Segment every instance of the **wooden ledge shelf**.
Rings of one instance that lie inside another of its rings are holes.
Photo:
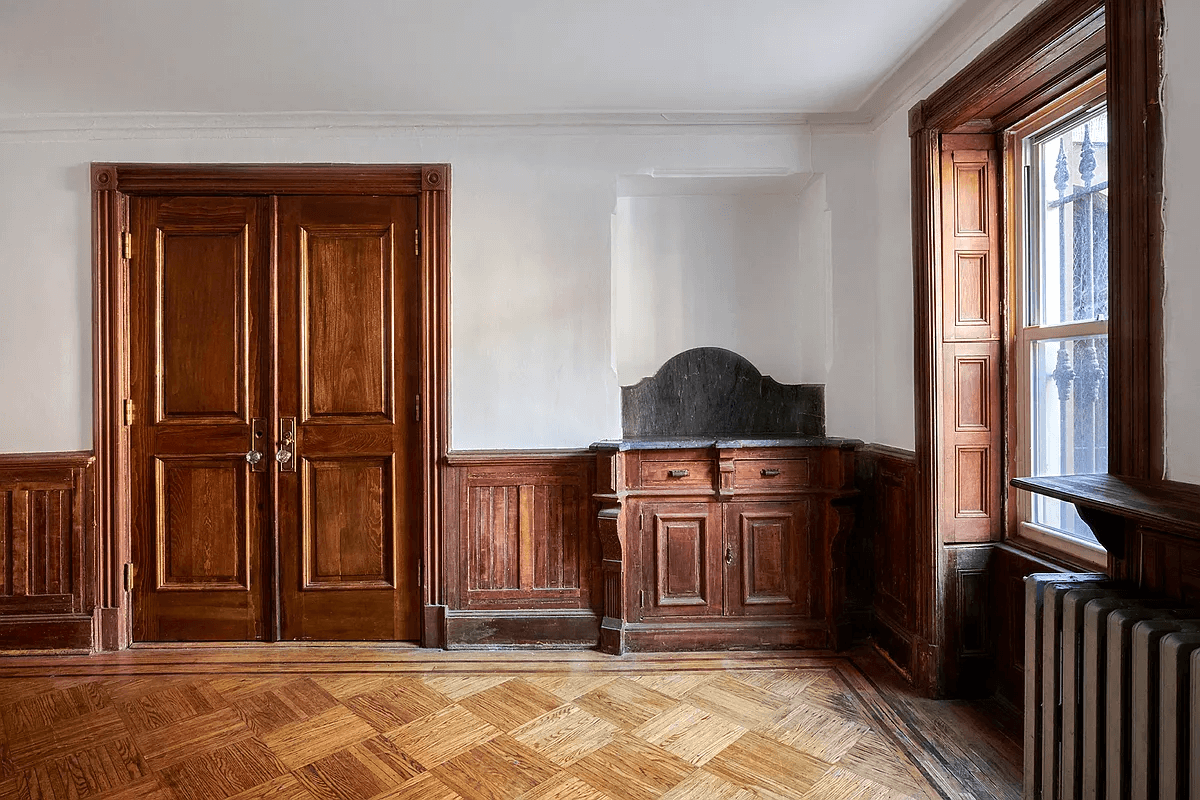
[[[1016,478],[1011,481],[1013,487],[1073,503],[1084,521],[1089,525],[1100,543],[1115,558],[1124,558],[1126,522],[1130,522],[1185,538],[1200,540],[1200,486],[1170,481],[1153,481],[1108,474],[1093,474],[1047,477]]]

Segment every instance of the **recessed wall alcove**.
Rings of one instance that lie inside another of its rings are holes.
[[[627,387],[652,374],[672,356],[695,347],[723,347],[748,359],[765,374],[785,383],[826,384],[829,368],[832,287],[831,244],[825,175],[809,173],[760,175],[638,175],[619,179],[612,234],[612,323],[614,359],[619,383]]]

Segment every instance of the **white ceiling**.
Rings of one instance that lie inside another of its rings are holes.
[[[166,112],[373,112],[457,115],[608,113],[716,114],[833,113],[856,111],[879,84],[965,0],[104,0],[0,0],[0,114]]]

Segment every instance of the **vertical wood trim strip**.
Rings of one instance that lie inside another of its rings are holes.
[[[534,539],[535,492],[535,486],[523,484],[518,487],[518,498],[519,508],[517,517],[518,533],[518,586],[523,591],[530,591],[535,584],[534,565],[535,546]]]
[[[13,546],[14,530],[12,512],[13,499],[11,491],[2,491],[0,495],[0,594],[7,596],[13,596],[14,555]]]
[[[1164,477],[1163,272],[1163,178],[1164,129],[1160,102],[1163,16],[1162,0],[1107,0],[1107,39],[1108,101],[1112,142],[1110,146],[1110,313],[1109,334],[1111,386],[1122,386],[1122,391],[1110,391],[1109,418],[1110,473],[1155,479]]]
[[[11,493],[12,501],[13,563],[12,574],[13,578],[12,591],[13,596],[25,596],[29,595],[30,551],[30,519],[29,508],[31,491],[20,489]]]

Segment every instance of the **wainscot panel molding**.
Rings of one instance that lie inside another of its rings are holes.
[[[917,604],[916,585],[915,496],[917,466],[915,452],[868,443],[859,448],[856,454],[856,483],[861,492],[858,540],[862,542],[872,568],[867,578],[872,616],[871,634],[878,648],[911,680],[915,666],[914,631]]]
[[[444,541],[442,572],[445,604],[442,642],[444,647],[592,647],[599,641],[599,618],[595,591],[600,561],[599,542],[592,528],[593,512],[594,455],[586,451],[470,451],[447,454],[442,466]]]
[[[0,650],[90,652],[97,647],[100,622],[96,596],[97,554],[93,509],[94,491],[93,457],[90,452],[0,455]]]

